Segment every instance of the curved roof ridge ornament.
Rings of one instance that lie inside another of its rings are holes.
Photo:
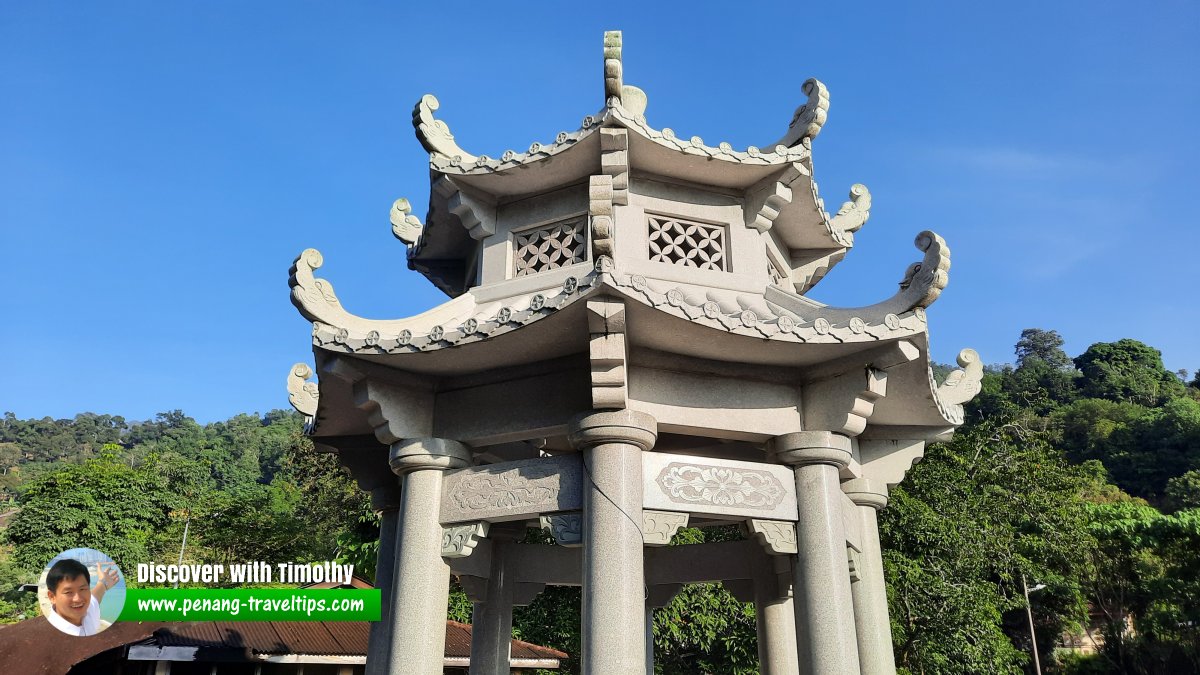
[[[473,311],[476,302],[471,294],[464,294],[425,313],[402,319],[378,320],[361,317],[348,312],[341,304],[330,282],[314,276],[314,271],[323,265],[323,257],[317,249],[307,248],[296,258],[290,270],[289,282],[292,303],[307,320],[331,326],[343,332],[369,335],[373,333],[397,333],[409,327],[415,319],[434,318],[430,315],[453,317]]]
[[[293,408],[310,419],[315,416],[319,400],[319,389],[317,383],[306,381],[313,376],[313,371],[306,363],[300,362],[293,365],[289,372],[287,380],[287,389],[289,393],[289,401]]]
[[[829,92],[826,86],[816,78],[810,78],[803,83],[801,90],[807,97],[806,102],[795,110],[787,131],[781,139],[765,147],[773,147],[781,144],[786,147],[792,147],[802,142],[804,138],[814,139],[818,136],[827,119],[830,102]]]
[[[899,315],[909,311],[923,310],[934,302],[949,282],[950,252],[944,239],[932,231],[922,231],[915,239],[915,246],[925,254],[923,260],[909,266],[896,294],[887,300],[868,306],[856,308],[831,307],[774,286],[768,287],[763,296],[769,302],[810,321],[820,317],[835,324],[858,316],[869,322],[888,314]]]
[[[409,246],[416,244],[423,232],[424,227],[419,218],[412,214],[412,206],[407,198],[399,198],[393,204],[390,211],[390,220],[392,227],[392,231],[395,237]]]
[[[637,87],[624,84],[623,77],[622,46],[622,31],[605,31],[603,52],[604,62],[605,108],[619,106],[635,118],[643,117],[649,100],[644,91]]]
[[[869,218],[872,202],[872,198],[867,186],[861,183],[857,183],[851,186],[849,193],[849,201],[844,202],[834,216],[829,219],[830,226],[836,231],[851,235],[861,229]]]
[[[419,142],[432,155],[441,155],[454,164],[474,164],[479,158],[463,150],[456,142],[447,124],[434,118],[433,113],[441,107],[438,99],[431,94],[425,94],[414,107],[412,118]]]
[[[938,386],[931,367],[927,368],[927,375],[939,411],[945,419],[956,425],[962,424],[965,418],[964,405],[980,393],[982,389],[983,365],[978,353],[973,349],[967,348],[960,351],[957,357],[957,363],[961,368],[951,372],[943,384]]]

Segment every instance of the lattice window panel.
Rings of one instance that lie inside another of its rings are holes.
[[[581,262],[587,260],[587,248],[586,233],[583,217],[551,224],[544,227],[514,234],[514,261],[513,276],[518,277],[527,276]]]
[[[649,257],[651,261],[668,263],[689,267],[722,271],[728,271],[727,246],[725,228],[718,225],[701,224],[668,217],[649,215],[648,219]]]

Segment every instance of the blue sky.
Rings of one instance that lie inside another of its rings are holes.
[[[1134,337],[1162,350],[1168,368],[1200,369],[1199,228],[1190,196],[1200,182],[1195,111],[1200,108],[1200,7],[1195,3],[879,3],[423,3],[233,2],[125,3],[8,2],[0,5],[0,240],[3,252],[0,408],[26,418],[102,411],[141,420],[176,407],[204,422],[287,405],[284,380],[291,363],[311,360],[308,325],[288,303],[287,270],[294,256],[311,245],[325,254],[323,273],[351,312],[394,319],[423,311],[443,298],[406,266],[403,246],[391,236],[387,209],[401,195],[423,204],[428,190],[427,159],[411,132],[410,109],[423,93],[436,93],[461,146],[493,157],[572,129],[602,105],[601,44],[604,29],[624,30],[625,80],[647,91],[649,124],[743,147],[779,137],[801,99],[800,83],[815,75],[831,89],[831,115],[813,149],[823,196],[834,209],[854,181],[869,185],[875,205],[851,255],[810,294],[823,302],[864,305],[890,295],[907,265],[920,257],[911,240],[923,228],[941,233],[952,249],[951,285],[930,311],[934,358],[948,363],[962,346],[976,347],[987,362],[1006,362],[1023,327],[1057,329],[1075,356],[1095,342]]]

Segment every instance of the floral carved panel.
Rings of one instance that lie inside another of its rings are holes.
[[[777,465],[653,453],[643,456],[644,508],[658,508],[689,512],[786,520],[796,520],[795,478],[789,468]]]
[[[443,524],[481,520],[499,522],[581,508],[581,482],[582,470],[578,456],[573,455],[502,463],[448,472],[444,478],[441,509],[441,520]]]

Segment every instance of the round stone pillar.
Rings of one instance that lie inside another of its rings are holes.
[[[400,492],[399,478],[395,478],[386,485],[372,490],[372,508],[380,514],[380,531],[375,580],[375,587],[381,591],[381,621],[371,623],[369,631],[368,650],[365,671],[366,675],[386,675],[388,671],[390,644],[389,631],[393,597],[393,582],[397,527],[399,520]]]
[[[798,551],[793,584],[798,656],[801,672],[825,675],[859,674],[859,664],[842,507],[845,499],[841,493],[839,471],[851,460],[851,443],[848,437],[824,431],[808,431],[783,435],[772,440],[771,447],[777,461],[794,467],[798,504],[797,541]]]
[[[651,415],[629,410],[587,413],[571,421],[570,442],[583,453],[585,472],[583,491],[584,548],[582,578],[582,672],[586,675],[643,675],[647,664],[645,625],[646,619],[643,558],[642,516],[643,493],[641,453],[652,447],[657,435],[657,422]]]
[[[855,503],[862,532],[862,550],[857,571],[858,580],[851,584],[860,663],[862,675],[894,675],[896,671],[892,642],[877,517],[877,511],[885,507],[888,500],[887,486],[865,478],[859,478],[842,483],[842,491]]]
[[[449,587],[450,567],[441,556],[442,529],[439,520],[443,471],[468,466],[471,457],[469,449],[456,441],[433,438],[400,441],[391,446],[389,460],[393,472],[400,476],[402,487],[396,534],[389,663],[390,673],[410,673],[414,675],[438,675],[443,672],[446,610]]]

